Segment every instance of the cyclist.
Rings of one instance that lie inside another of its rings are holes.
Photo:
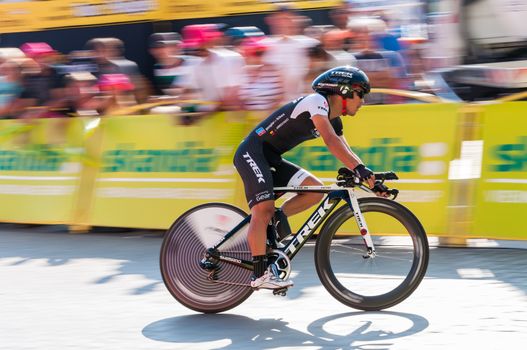
[[[275,208],[273,187],[282,186],[321,186],[322,182],[306,170],[282,158],[281,155],[303,142],[321,136],[331,153],[373,189],[375,182],[373,173],[350,148],[343,134],[343,126],[341,116],[355,115],[364,102],[363,97],[371,91],[368,76],[360,69],[349,66],[344,66],[331,69],[321,74],[313,81],[312,86],[315,93],[300,97],[284,105],[260,123],[256,127],[240,144],[234,156],[234,164],[244,183],[246,197],[252,216],[248,231],[248,242],[253,257],[254,271],[251,286],[256,289],[279,289],[291,287],[294,283],[290,280],[283,280],[273,274],[267,265],[266,250],[267,229],[270,222],[275,226],[278,235],[281,240],[291,233],[286,217],[302,212],[322,200],[323,193],[300,193],[284,202],[281,208]]]

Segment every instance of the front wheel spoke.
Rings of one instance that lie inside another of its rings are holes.
[[[412,257],[405,258],[403,257],[397,257],[385,255],[381,253],[380,255],[377,251],[377,254],[375,258],[373,259],[378,259],[380,258],[389,260],[393,260],[400,261],[409,262],[413,261],[413,255],[412,253]]]
[[[414,257],[414,252],[388,252],[380,247],[380,251],[376,249],[376,253],[375,257],[369,259],[373,260],[378,259],[382,259],[402,261],[412,261]],[[366,249],[363,247],[359,248],[354,246],[350,246],[345,244],[332,244],[331,253],[342,254],[347,254],[351,251],[353,254],[358,253],[362,254],[366,252]],[[389,254],[400,255],[411,255],[408,257],[404,257],[392,256]],[[343,248],[340,251],[336,248]]]
[[[336,250],[337,247],[343,248],[343,249],[352,251],[357,252],[363,253],[366,251],[365,247],[357,248],[359,247],[352,247],[348,245],[342,244],[332,244],[332,248],[331,252],[335,252],[344,254],[347,253],[343,251],[341,252]]]

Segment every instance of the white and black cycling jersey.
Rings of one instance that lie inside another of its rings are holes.
[[[330,112],[327,99],[318,93],[314,93],[297,99],[284,105],[259,124],[239,145],[234,156],[233,162],[243,181],[249,208],[260,202],[274,199],[273,186],[296,186],[301,185],[303,180],[312,175],[306,170],[295,164],[283,159],[282,155],[302,142],[319,137],[320,135],[312,120],[312,116],[319,115],[328,117]],[[337,135],[342,135],[342,122],[340,117],[330,121]]]
[[[249,134],[247,138],[260,141],[273,152],[281,155],[303,142],[320,136],[311,118],[315,115],[329,116],[329,107],[328,102],[325,97],[317,93],[314,93],[309,95],[303,96],[288,103],[274,112],[267,118],[257,125],[255,129]],[[340,117],[330,120],[337,135],[342,135],[342,122]]]

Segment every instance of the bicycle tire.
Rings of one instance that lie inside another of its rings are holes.
[[[428,242],[424,228],[412,212],[402,205],[391,200],[375,197],[358,199],[359,205],[368,225],[373,224],[367,218],[371,213],[386,219],[390,217],[397,222],[406,230],[409,237],[405,241],[406,245],[375,244],[377,257],[368,259],[363,256],[366,252],[361,236],[347,236],[341,237],[341,229],[350,218],[356,227],[355,219],[351,208],[347,205],[341,207],[327,219],[318,236],[315,247],[315,258],[316,270],[321,282],[328,292],[340,302],[350,307],[366,311],[376,311],[388,308],[401,302],[411,295],[420,283],[425,275],[429,258],[429,249]],[[389,284],[388,290],[380,294],[369,294],[355,291],[365,282],[371,282],[374,290],[385,283]],[[383,272],[372,272],[373,269],[385,268],[389,270],[403,264],[407,265],[408,273],[403,272],[398,277],[394,272],[390,272],[393,276],[383,275]],[[360,254],[356,254],[353,245],[353,241],[361,241]],[[372,231],[370,226],[371,237],[378,241],[382,235]],[[348,279],[352,282],[350,287],[343,285]],[[357,255],[361,256],[355,260],[351,259]],[[356,268],[358,273],[349,272]],[[337,266],[337,260],[343,264]]]
[[[237,306],[249,297],[252,293],[249,283],[252,271],[227,263],[219,262],[218,280],[214,281],[208,278],[210,272],[202,268],[199,264],[206,251],[247,216],[245,212],[234,206],[223,203],[209,203],[198,206],[187,211],[177,219],[166,233],[161,247],[160,258],[160,265],[163,282],[173,297],[183,305],[193,310],[204,313],[216,313],[228,310]],[[233,257],[250,260],[251,255],[246,236],[247,230],[247,225],[222,246],[222,252],[227,253]],[[228,281],[234,284],[221,283],[217,281]]]

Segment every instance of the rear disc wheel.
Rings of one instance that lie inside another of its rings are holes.
[[[237,207],[222,203],[211,203],[196,207],[186,212],[177,219],[165,235],[161,248],[160,259],[161,274],[165,285],[174,298],[187,307],[198,312],[209,313],[215,313],[228,310],[238,305],[248,298],[253,291],[249,283],[253,271],[220,261],[213,262],[217,269],[213,271],[202,268],[199,263],[205,256],[207,249],[215,245],[226,234],[243,220],[248,215]],[[237,259],[251,260],[251,254],[247,241],[247,232],[248,224],[221,246],[221,253]],[[215,279],[210,278],[214,275]]]

